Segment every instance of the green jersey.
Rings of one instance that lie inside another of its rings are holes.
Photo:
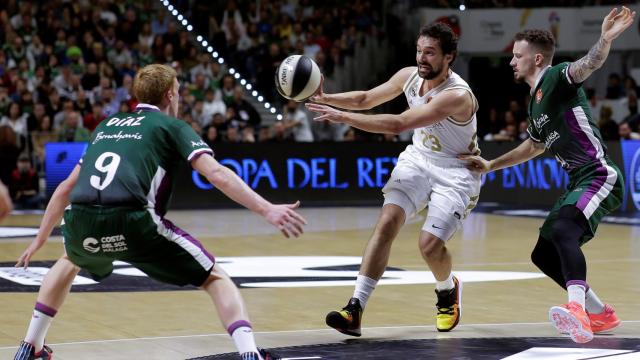
[[[179,162],[190,161],[204,153],[213,154],[212,150],[188,124],[163,113],[156,107],[148,104],[140,104],[133,113],[118,113],[103,121],[95,129],[86,152],[81,159],[81,169],[77,183],[72,191],[70,199],[72,204],[78,204],[112,206],[129,206],[153,208],[161,216],[165,214],[172,189],[172,174]]]
[[[569,63],[565,62],[548,68],[543,71],[532,90],[532,96],[528,107],[529,119],[528,131],[531,139],[537,142],[543,142],[570,175],[583,166],[598,163],[602,163],[607,151],[598,128],[592,118],[586,95],[580,84],[576,84],[571,78],[569,71]]]

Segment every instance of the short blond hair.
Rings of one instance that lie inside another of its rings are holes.
[[[169,66],[161,64],[150,64],[139,70],[135,76],[133,84],[133,93],[139,102],[155,105],[159,105],[167,91],[171,90],[174,84],[174,80],[177,78],[177,74],[175,70]]]

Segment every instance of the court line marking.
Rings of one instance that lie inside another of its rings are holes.
[[[48,343],[47,345],[53,346],[76,345],[102,343],[121,342],[147,340],[157,340],[172,339],[187,338],[210,337],[230,337],[225,333],[217,333],[213,334],[205,334],[183,335],[170,336],[148,337],[113,339],[57,343]],[[478,324],[464,324],[458,325],[458,328],[465,327],[492,327],[526,325],[526,326],[537,325],[543,325],[548,326],[550,322],[535,322],[531,323],[500,323]],[[335,332],[335,329],[310,329],[292,330],[270,331],[264,331],[254,332],[254,334],[274,334],[297,333],[330,332]],[[363,330],[376,330],[403,329],[432,328],[432,325],[414,325],[412,326],[399,326],[373,327],[363,328]],[[635,323],[640,323],[640,320],[630,320],[621,322],[624,324]],[[11,349],[15,349],[19,346],[6,346],[0,348],[0,350]]]

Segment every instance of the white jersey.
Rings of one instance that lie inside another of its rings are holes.
[[[414,129],[413,138],[413,148],[422,154],[434,158],[455,158],[462,154],[480,154],[477,142],[477,128],[476,113],[478,109],[478,103],[472,91],[466,81],[453,71],[449,70],[449,76],[444,82],[420,96],[420,90],[424,81],[418,74],[417,67],[405,83],[403,89],[410,107],[418,106],[427,103],[443,92],[454,89],[463,89],[469,92],[473,100],[474,108],[473,114],[466,122],[458,122],[449,117],[428,126]]]

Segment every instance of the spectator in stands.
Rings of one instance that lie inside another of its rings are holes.
[[[18,158],[16,169],[12,171],[11,181],[9,186],[16,209],[37,209],[41,207],[44,201],[44,197],[40,195],[39,186],[39,177],[36,170],[32,166],[29,158],[25,153]]]
[[[242,122],[241,128],[249,126],[256,128],[260,125],[261,121],[261,117],[257,110],[243,97],[245,96],[243,86],[238,85],[234,88],[234,92],[233,105],[237,112],[238,117]]]
[[[28,127],[27,121],[28,115],[22,112],[20,105],[16,102],[12,102],[9,106],[8,110],[5,115],[0,120],[0,126],[6,126],[10,127],[13,131],[15,135],[16,143],[20,151],[24,151],[27,145]]]
[[[204,133],[204,140],[211,148],[215,149],[215,145],[217,145],[221,140],[219,136],[218,135],[218,130],[215,126],[211,125],[208,126],[203,129]]]
[[[600,114],[600,119],[598,124],[603,140],[619,140],[619,132],[618,125],[612,118],[612,109],[607,106],[602,106]]]
[[[217,113],[223,114],[226,113],[226,107],[225,103],[221,99],[221,94],[219,90],[220,96],[216,96],[216,91],[210,88],[205,91],[205,98],[203,104],[203,111],[205,120],[203,126],[208,125],[212,120],[213,115]]]
[[[312,135],[310,120],[305,111],[301,110],[298,102],[291,100],[289,100],[283,112],[284,114],[283,122],[287,130],[291,130],[293,137],[296,142],[313,142],[313,133]]]
[[[611,73],[608,78],[608,82],[605,99],[618,99],[625,96],[625,90],[623,85],[621,81],[620,75],[616,73]]]
[[[85,142],[89,141],[90,137],[90,133],[87,129],[83,127],[80,119],[80,115],[74,111],[69,111],[71,112],[65,113],[63,125],[58,132],[58,141],[65,142]]]
[[[624,78],[624,87],[626,92],[629,93],[632,91],[637,94],[640,93],[640,86],[639,88],[636,81],[632,76],[628,75],[627,74]]]
[[[623,122],[628,122],[635,130],[640,122],[640,116],[638,112],[638,102],[637,93],[633,90],[629,90],[627,98],[627,105],[629,113],[623,120]]]
[[[17,142],[17,136],[10,126],[4,125],[0,125],[0,181],[6,184],[10,184],[11,174],[15,167],[18,156],[20,153],[20,149]]]
[[[102,101],[96,101],[92,106],[91,112],[85,115],[83,119],[83,125],[88,131],[93,132],[99,123],[106,118],[103,112]]]
[[[621,140],[640,140],[640,133],[633,131],[631,126],[630,126],[628,122],[623,122],[619,124],[619,136]]]

